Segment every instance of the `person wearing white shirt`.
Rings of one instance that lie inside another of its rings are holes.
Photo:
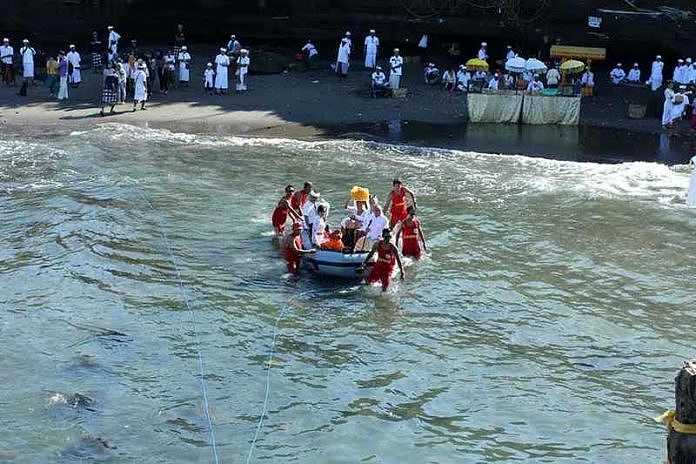
[[[680,58],[678,60],[673,72],[673,81],[680,84],[683,84],[683,76],[684,64],[684,60]]]
[[[424,80],[426,84],[431,85],[436,84],[440,79],[440,72],[433,62],[429,62],[424,69]]]
[[[377,241],[381,238],[382,231],[389,226],[388,220],[382,211],[382,209],[379,205],[375,205],[365,219],[366,221],[361,229],[365,234],[365,239],[363,245],[360,249],[365,250],[369,249]]]
[[[634,63],[633,67],[629,72],[627,78],[628,81],[633,83],[637,83],[641,81],[641,72],[639,68],[639,64],[638,63]]]
[[[539,76],[535,75],[528,85],[527,90],[528,93],[537,93],[541,92],[544,88],[544,87],[543,83],[539,80]]]
[[[74,87],[78,87],[81,80],[81,58],[80,54],[76,50],[75,45],[71,44],[69,47],[69,51],[67,54],[67,58],[68,62],[71,66],[72,70],[69,74],[69,83]]]
[[[34,48],[30,46],[28,39],[23,39],[23,46],[20,50],[20,56],[22,57],[23,75],[25,82],[32,83],[34,76],[34,56],[37,54]]]
[[[547,72],[546,76],[547,84],[549,88],[557,88],[561,78],[560,73],[557,67],[553,67]]]
[[[372,80],[373,86],[378,87],[384,87],[386,84],[386,76],[380,66],[377,66],[375,71],[372,74]]]
[[[326,241],[325,235],[326,223],[325,219],[326,215],[326,207],[323,205],[318,205],[316,209],[316,214],[312,217],[312,221],[309,230],[312,243],[314,246],[319,247]]]
[[[669,126],[671,123],[671,117],[672,107],[674,103],[674,99],[675,93],[673,89],[673,84],[669,82],[668,83],[663,93],[664,95],[664,99],[662,117],[662,126]]]
[[[624,70],[622,68],[622,64],[618,62],[614,69],[610,72],[610,78],[613,84],[616,85],[620,84],[624,79],[626,75]]]
[[[344,38],[347,40],[350,48],[350,52],[348,53],[352,53],[352,35],[350,31],[346,31]]]
[[[442,81],[444,85],[446,90],[450,91],[450,92],[455,90],[457,81],[456,72],[454,67],[453,67],[443,73]]]
[[[355,245],[357,237],[355,232],[362,229],[363,225],[367,223],[367,219],[371,213],[369,212],[366,201],[353,201],[351,206],[350,201],[346,203],[345,208],[348,213],[348,215],[341,223],[343,234],[344,243],[347,247],[352,249]]]
[[[351,48],[350,43],[347,38],[343,38],[339,45],[337,57],[336,67],[336,71],[339,78],[344,78],[347,76],[349,67]]]
[[[505,73],[502,78],[501,82],[505,89],[512,90],[515,88],[515,80],[513,76],[509,73]]]
[[[493,77],[489,82],[488,85],[488,89],[496,91],[500,89],[500,75],[496,72]]]
[[[683,116],[687,106],[690,104],[689,99],[687,95],[679,92],[674,94],[672,101],[671,107],[669,113],[669,120],[666,126],[672,126],[675,121],[679,121]]]
[[[308,40],[306,44],[302,47],[301,51],[304,57],[307,69],[310,69],[315,61],[317,60],[318,56],[318,52],[315,46],[311,40]]]
[[[379,39],[375,34],[377,32],[373,29],[371,29],[369,35],[365,39],[364,43],[365,61],[365,67],[369,69],[375,68],[377,60],[378,49],[380,44]]]
[[[247,90],[247,77],[249,69],[250,62],[249,53],[247,49],[243,49],[239,52],[241,53],[237,61],[237,72],[236,70],[237,81],[236,90],[239,92]]]
[[[223,47],[224,48],[220,48],[220,53],[216,57],[215,61],[216,67],[215,84],[216,94],[222,94],[226,93],[229,85],[228,82],[228,68],[230,64],[230,60],[226,53],[227,50]]]
[[[692,63],[692,59],[691,58],[687,58],[684,73],[684,80],[687,85],[694,83],[694,80],[696,80],[696,74],[694,71],[694,63]]]
[[[389,59],[390,66],[389,85],[391,89],[398,89],[400,85],[401,75],[402,77],[403,58],[399,55],[400,51],[397,47],[394,50],[394,55]]]
[[[468,86],[471,79],[471,75],[466,69],[464,65],[460,65],[457,74],[457,89],[461,91],[468,91]]]
[[[371,76],[372,92],[373,97],[379,96],[377,95],[384,93],[387,88],[386,76],[381,67],[377,66]]]
[[[591,88],[594,87],[594,74],[590,71],[589,67],[583,74],[581,78],[581,83],[583,86]]]
[[[145,105],[148,98],[147,87],[147,75],[146,71],[147,67],[144,63],[139,63],[134,78],[134,102],[132,111],[135,112],[139,102],[141,105],[141,110],[145,110]]]
[[[215,72],[213,68],[213,63],[209,62],[204,72],[204,87],[206,92],[210,95],[212,95],[214,91],[215,79]]]
[[[663,79],[663,70],[664,64],[660,55],[657,55],[655,60],[652,64],[651,69],[651,74],[649,80],[645,83],[651,86],[651,90],[655,91],[661,87]]]
[[[506,61],[508,61],[511,59],[516,57],[517,55],[514,51],[512,47],[513,46],[508,45],[507,48]]]
[[[487,43],[482,41],[480,50],[478,52],[478,58],[482,60],[487,61],[488,59],[487,47]]]
[[[192,58],[190,54],[187,49],[186,45],[181,46],[177,57],[179,69],[179,82],[183,85],[188,86],[190,81],[190,69]]]
[[[317,213],[317,201],[320,197],[319,193],[313,191],[308,194],[306,203],[302,206],[301,211],[306,227],[310,227],[314,220]]]
[[[114,60],[118,55],[118,43],[121,37],[114,29],[113,26],[108,26],[107,29],[109,31],[108,38],[109,60]]]
[[[690,180],[688,193],[687,194],[686,206],[690,208],[696,208],[696,156],[691,158],[690,163],[693,168]]]
[[[230,40],[228,41],[227,48],[228,55],[235,57],[240,53],[242,48],[241,44],[237,39],[235,34],[231,34],[230,36]]]
[[[2,46],[0,46],[0,71],[2,75],[2,82],[8,85],[14,85],[15,80],[14,75],[13,64],[14,50],[10,43],[9,38],[4,38]]]

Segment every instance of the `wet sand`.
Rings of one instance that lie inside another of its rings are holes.
[[[104,123],[121,123],[193,133],[310,139],[341,137],[480,151],[549,156],[556,158],[612,162],[630,160],[659,160],[672,164],[687,160],[692,148],[692,136],[685,123],[677,131],[663,132],[656,117],[632,121],[626,116],[625,101],[602,88],[597,99],[584,99],[580,127],[536,126],[485,124],[466,124],[466,95],[448,93],[439,86],[428,86],[422,82],[418,64],[410,64],[403,82],[408,91],[406,98],[374,99],[368,96],[369,72],[356,66],[345,80],[340,80],[323,66],[316,70],[251,76],[248,93],[211,96],[204,94],[199,77],[200,65],[193,69],[191,86],[172,89],[167,96],[154,91],[145,111],[132,112],[132,103],[117,105],[115,115],[99,116],[98,100],[100,76],[85,69],[84,80],[78,89],[70,89],[70,99],[63,103],[51,98],[47,88],[40,82],[30,88],[28,97],[16,96],[17,88],[0,87],[0,130],[13,133],[42,135],[80,130]]]

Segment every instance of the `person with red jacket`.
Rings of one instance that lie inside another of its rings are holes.
[[[385,212],[390,215],[390,228],[392,228],[398,223],[407,218],[407,204],[406,195],[410,196],[414,206],[416,206],[416,198],[413,192],[404,186],[401,180],[397,178],[393,180],[393,186],[386,203],[385,208]]]
[[[391,242],[391,231],[386,227],[382,232],[382,239],[376,243],[368,254],[361,268],[363,271],[367,264],[374,254],[377,254],[377,260],[366,280],[369,285],[377,282],[381,282],[383,292],[386,292],[390,283],[395,264],[399,266],[401,280],[405,279],[404,269],[399,254],[398,250]]]
[[[302,217],[300,213],[291,206],[290,202],[295,190],[291,184],[285,187],[285,194],[279,201],[272,215],[272,223],[277,236],[283,236],[285,226],[288,216],[292,219],[293,223],[302,221]]]
[[[422,229],[420,220],[416,216],[416,211],[414,207],[408,207],[408,217],[400,222],[400,227],[396,235],[396,243],[398,243],[400,234],[402,238],[402,255],[420,259],[422,252],[427,250],[425,239]]]
[[[311,182],[305,182],[302,190],[295,192],[292,196],[290,200],[290,204],[293,209],[297,211],[302,211],[302,208],[307,201],[309,195],[313,190],[313,186]]]
[[[299,275],[301,262],[301,256],[315,253],[314,249],[305,250],[303,247],[301,237],[301,232],[303,228],[301,223],[294,223],[292,234],[286,238],[283,244],[284,252],[284,256],[286,260],[288,272],[294,275]]]

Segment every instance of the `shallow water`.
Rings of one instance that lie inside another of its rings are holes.
[[[477,463],[482,462],[660,462],[665,432],[650,418],[673,404],[672,379],[682,360],[692,355],[694,320],[689,313],[696,298],[696,214],[683,207],[689,170],[645,163],[605,165],[350,142],[306,142],[205,137],[112,125],[49,140],[4,139],[0,145],[0,382],[0,449],[16,451],[16,462],[210,463],[212,458],[197,375],[197,330],[202,352],[220,462],[244,462],[263,407],[268,353],[277,321],[268,410],[251,462]],[[270,236],[270,212],[284,185],[310,179],[336,207],[353,185],[363,183],[383,197],[393,175],[403,176],[416,191],[432,253],[424,261],[407,266],[407,279],[382,296],[377,288],[323,281],[307,274],[298,281],[288,278]],[[85,404],[67,398],[76,392],[94,400]],[[116,449],[103,449],[95,437],[106,439]]]

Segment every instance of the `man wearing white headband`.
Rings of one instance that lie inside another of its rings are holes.
[[[649,80],[645,83],[651,86],[651,90],[654,91],[658,90],[661,86],[663,81],[663,70],[664,64],[660,55],[657,55],[656,59],[653,62],[651,68],[651,74]]]
[[[145,110],[145,105],[148,98],[147,85],[147,78],[146,65],[140,61],[137,66],[137,70],[134,74],[134,99],[132,111],[136,111],[138,102],[141,104],[141,110]]]
[[[109,56],[109,60],[114,60],[118,55],[118,43],[121,37],[114,29],[113,26],[108,26],[108,40]]]
[[[247,89],[247,76],[250,63],[249,52],[245,49],[241,49],[239,58],[237,60],[237,72],[236,70],[237,81],[236,88],[237,92],[246,91]]]
[[[676,83],[681,84],[685,84],[685,73],[686,67],[683,60],[681,58],[677,60],[677,64],[674,69],[673,76],[672,80]]]
[[[487,47],[487,43],[482,41],[480,50],[478,52],[478,58],[482,60],[487,61],[488,59]]]
[[[230,65],[230,60],[226,53],[227,51],[224,47],[220,49],[220,53],[216,57],[215,62],[216,66],[215,89],[216,94],[225,94],[228,89],[228,69]]]
[[[402,74],[403,59],[400,55],[400,50],[395,47],[393,56],[389,59],[390,70],[389,81],[389,85],[392,90],[399,88]]]
[[[692,58],[687,58],[686,62],[687,62],[685,73],[685,78],[687,85],[693,85],[696,80],[696,63],[692,62]]]
[[[210,95],[212,95],[214,91],[215,73],[213,67],[213,63],[208,62],[204,74],[204,88],[206,92]]]
[[[641,72],[638,63],[634,63],[633,67],[629,72],[627,77],[627,81],[634,83],[636,83],[640,82],[641,78]]]
[[[379,47],[379,40],[376,36],[373,28],[365,39],[364,49],[365,55],[365,67],[369,69],[374,69],[376,65],[378,49]]]
[[[70,68],[68,78],[69,84],[74,88],[78,87],[81,81],[81,58],[80,54],[76,50],[75,45],[71,44],[69,47],[69,51],[67,54],[67,58]]]
[[[179,81],[181,85],[189,86],[190,78],[190,68],[192,59],[186,45],[182,45],[179,52],[177,57],[179,68]]]
[[[617,63],[615,67],[610,73],[610,78],[613,84],[615,85],[619,85],[625,78],[626,74],[622,67],[622,63]]]
[[[8,38],[4,38],[3,43],[0,47],[0,72],[2,75],[2,82],[8,85],[14,85],[15,81],[14,79],[13,60],[14,50]]]
[[[345,78],[348,73],[350,59],[351,49],[350,41],[346,38],[342,38],[338,49],[336,65],[336,71],[339,78]]]
[[[33,82],[34,74],[34,56],[37,54],[34,48],[30,46],[28,38],[23,40],[23,46],[20,50],[20,55],[22,58],[23,71],[23,75],[25,82],[29,84]]]

